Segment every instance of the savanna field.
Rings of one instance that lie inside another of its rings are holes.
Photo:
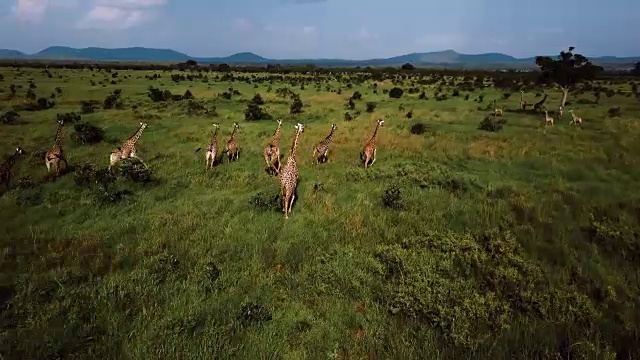
[[[261,359],[361,359],[510,358],[635,359],[640,358],[640,103],[633,77],[604,77],[580,86],[570,94],[564,117],[545,127],[544,111],[520,109],[520,89],[529,105],[548,97],[543,106],[555,117],[563,94],[553,86],[536,85],[527,74],[447,75],[440,73],[264,73],[20,68],[4,67],[0,69],[0,153],[8,158],[20,146],[26,153],[17,158],[10,185],[0,198],[0,359],[93,358],[97,359],[216,358]],[[304,124],[296,157],[300,175],[295,205],[286,221],[278,201],[279,181],[266,172],[262,152],[276,128],[278,118],[283,120],[280,149],[286,164],[297,123]],[[240,158],[230,163],[224,156],[213,169],[205,170],[205,153],[216,123],[220,153],[235,124]],[[137,131],[141,121],[148,124],[135,148],[147,167],[133,160],[120,162],[108,175],[109,153]],[[59,117],[65,120],[61,142],[69,165],[58,178],[47,173],[43,155],[53,144]],[[375,130],[377,118],[385,121],[377,136],[377,158],[372,167],[364,170],[359,153]],[[312,164],[312,149],[336,123],[327,164]],[[504,107],[504,115],[493,118],[493,100]],[[570,108],[584,121],[579,127],[571,124]]]

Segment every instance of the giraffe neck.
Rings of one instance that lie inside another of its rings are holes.
[[[299,129],[296,133],[291,149],[288,159],[288,163],[289,162],[295,163],[295,157],[298,145],[298,141],[300,133],[300,131]]]
[[[216,142],[218,130],[217,126],[213,133],[211,141],[211,144],[215,144]]]
[[[15,163],[18,155],[20,155],[16,152],[15,152],[6,160],[3,167],[6,169],[11,169]]]
[[[374,144],[376,140],[380,123],[378,123],[372,136],[370,140],[369,139],[369,143]]]
[[[234,140],[235,138],[236,133],[237,129],[237,127],[234,127],[234,128],[231,135],[230,140]]]
[[[281,136],[281,124],[279,123],[272,137],[272,141],[273,143],[278,142]]]
[[[63,122],[62,124],[61,122],[58,126],[55,137],[54,144],[55,145],[60,145],[62,137]]]
[[[327,144],[331,141],[333,135],[335,130],[336,129],[332,127],[332,129],[328,136],[325,139],[324,143]]]
[[[521,96],[520,101],[522,103],[524,103],[524,93],[521,92]]]
[[[129,140],[130,146],[132,146],[137,142],[141,135],[145,127],[141,126],[140,127],[137,131]]]

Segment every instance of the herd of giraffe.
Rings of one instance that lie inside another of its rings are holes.
[[[263,153],[268,172],[277,176],[280,183],[280,197],[285,218],[288,219],[294,201],[296,197],[296,190],[299,178],[299,172],[296,161],[296,157],[300,134],[304,131],[304,125],[300,123],[295,124],[296,131],[286,163],[283,168],[280,163],[280,154],[279,141],[281,136],[282,120],[278,120],[276,129],[271,139],[264,149]],[[146,167],[146,165],[137,154],[135,146],[148,124],[141,122],[137,131],[131,136],[125,140],[121,147],[116,148],[110,153],[108,170],[110,171],[115,164],[124,159],[136,159]],[[59,119],[53,146],[45,153],[45,162],[48,173],[55,171],[55,176],[60,176],[62,161],[68,167],[62,145],[62,133],[64,121]],[[377,151],[376,144],[379,128],[384,125],[384,120],[378,119],[374,133],[363,148],[360,156],[365,169],[371,167],[375,161]],[[329,146],[337,128],[337,124],[332,124],[330,133],[313,148],[313,162],[318,164],[327,162],[329,157]],[[24,150],[19,147],[2,165],[0,169],[0,183],[8,188],[11,175],[11,170],[18,156],[24,154]],[[206,171],[213,167],[218,155],[217,135],[220,125],[214,124],[214,130],[209,145],[205,154]],[[227,156],[229,162],[239,160],[239,149],[236,136],[239,125],[234,123],[233,131],[223,151]]]
[[[554,126],[554,119],[543,106],[548,96],[546,93],[543,98],[538,102],[534,104],[533,109],[537,111],[540,111],[544,109],[545,119],[545,125],[549,124]],[[582,118],[575,115],[574,111],[571,109],[569,111],[572,117],[572,121],[568,124],[578,125],[582,125]],[[504,107],[497,105],[494,99],[494,117],[502,116],[504,112]],[[524,96],[524,91],[521,91],[520,104],[520,110],[526,111],[529,104],[525,101]],[[564,110],[564,106],[560,105],[558,113],[558,120],[561,120],[563,118]]]

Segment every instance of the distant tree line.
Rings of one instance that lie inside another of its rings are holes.
[[[276,74],[292,74],[301,73],[322,75],[327,74],[351,73],[390,74],[402,74],[408,76],[416,76],[436,74],[444,76],[455,76],[462,77],[467,76],[482,77],[523,78],[536,79],[539,75],[539,70],[522,71],[516,70],[459,69],[419,68],[409,63],[396,67],[322,67],[312,64],[281,65],[277,64],[253,65],[242,65],[222,63],[218,64],[199,64],[194,60],[178,63],[128,62],[117,62],[75,61],[56,60],[52,61],[23,59],[25,60],[0,60],[0,67],[66,69],[81,69],[114,71],[135,70],[158,71],[170,71],[174,70],[200,72],[231,72],[248,73],[263,72]],[[634,75],[640,75],[640,62],[631,71],[625,70],[603,71],[598,78]]]

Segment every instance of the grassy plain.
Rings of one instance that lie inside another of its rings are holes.
[[[217,73],[208,74],[209,81],[171,81],[169,71],[120,71],[117,79],[102,71],[50,69],[51,79],[39,69],[0,68],[0,115],[22,104],[31,77],[38,97],[47,97],[61,87],[54,109],[21,112],[16,124],[0,126],[0,153],[9,155],[19,145],[28,152],[14,167],[13,188],[0,198],[0,306],[0,354],[4,358],[216,358],[277,359],[558,358],[640,358],[640,194],[640,104],[627,80],[604,86],[621,92],[601,99],[599,104],[578,104],[578,98],[593,98],[589,93],[570,97],[571,107],[585,120],[581,128],[569,125],[570,115],[545,128],[542,114],[518,112],[519,94],[497,102],[506,106],[504,129],[498,132],[479,131],[478,124],[490,111],[478,110],[503,94],[490,86],[437,102],[433,97],[436,85],[420,85],[430,99],[420,100],[417,93],[392,99],[382,91],[394,87],[390,80],[379,82],[376,95],[367,82],[324,80],[318,92],[311,76],[303,89],[282,81],[266,82],[216,81]],[[262,149],[275,129],[275,120],[244,121],[244,109],[256,93],[260,93],[271,116],[284,119],[281,150],[287,158],[296,122],[305,124],[297,159],[301,175],[298,200],[288,221],[273,202],[280,185],[263,170]],[[63,144],[71,170],[56,180],[47,177],[41,154],[53,144],[57,113],[80,112],[80,101],[102,100],[115,89],[122,89],[122,108],[82,114],[82,120],[105,129],[105,140],[90,146],[72,141],[73,124],[65,126]],[[108,197],[98,183],[78,185],[75,173],[86,164],[106,169],[110,151],[135,131],[140,120],[149,123],[137,145],[138,154],[153,172],[153,182],[137,183],[118,176]],[[206,174],[203,148],[208,144],[213,123],[220,124],[219,145],[225,144],[234,122],[239,123],[240,159],[233,164],[225,161]],[[216,106],[217,115],[187,115],[187,101],[152,102],[146,95],[149,84],[181,95],[188,89],[208,108]],[[378,159],[371,169],[362,169],[358,152],[373,131],[377,117],[387,120],[378,138]],[[312,146],[326,136],[333,122],[338,123],[329,164],[311,165]],[[299,94],[304,106],[302,115],[289,115],[290,99],[275,95],[284,86]],[[362,113],[351,121],[344,121],[344,105],[356,89],[364,96],[355,106]],[[528,88],[525,96],[532,103],[536,92],[548,92],[547,108],[555,109],[561,94],[552,88]],[[216,96],[231,87],[241,93],[228,100]],[[426,132],[413,135],[410,130],[415,123],[424,123]],[[9,99],[9,84],[21,85],[15,98]],[[377,102],[374,113],[365,112],[365,102]],[[607,110],[620,106],[620,116],[610,117]],[[481,92],[486,95],[483,104],[473,101]],[[404,115],[413,108],[413,118]]]

